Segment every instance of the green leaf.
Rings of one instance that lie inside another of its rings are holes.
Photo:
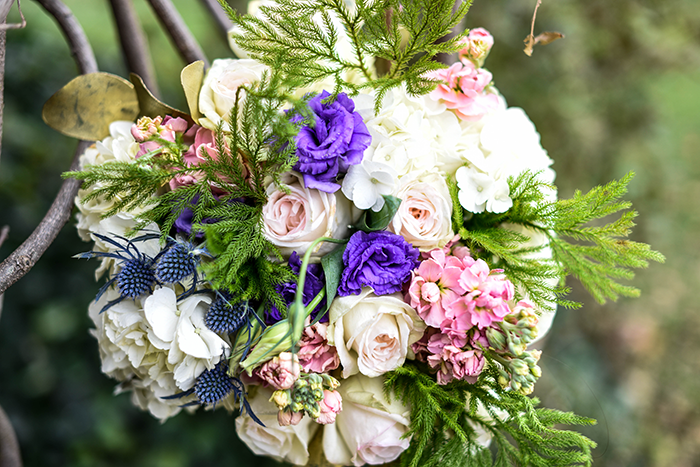
[[[389,195],[382,195],[385,201],[384,205],[378,213],[371,210],[366,210],[358,222],[352,227],[365,232],[369,232],[385,230],[398,210],[402,199]]]
[[[336,295],[343,269],[344,269],[343,254],[348,244],[341,244],[341,245],[329,253],[322,257],[321,261],[326,281],[326,297],[327,309],[329,308]]]

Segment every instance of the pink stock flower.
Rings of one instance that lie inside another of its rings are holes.
[[[314,326],[304,327],[304,331],[299,342],[300,349],[297,353],[303,372],[327,373],[339,367],[340,361],[336,348],[328,344],[327,337],[327,324],[317,322]]]
[[[160,149],[163,146],[157,141],[148,139],[157,137],[163,140],[171,142],[176,142],[178,132],[183,135],[182,140],[184,144],[190,144],[192,143],[197,126],[193,125],[188,131],[188,122],[180,117],[175,118],[168,116],[161,120],[160,115],[154,119],[146,118],[140,119],[136,124],[132,126],[132,135],[138,141],[145,141],[140,145],[140,149],[136,156],[138,158],[152,151]]]
[[[258,377],[262,380],[264,384],[271,386],[278,390],[285,390],[293,387],[300,374],[300,365],[297,357],[292,358],[292,352],[282,352],[281,354],[266,362],[255,371]]]
[[[459,62],[446,69],[436,70],[429,73],[428,77],[442,82],[428,95],[434,100],[443,102],[448,109],[453,109],[459,118],[469,121],[476,121],[499,106],[499,97],[494,93],[486,91],[486,87],[492,82],[492,74],[484,69],[478,68],[470,62]]]
[[[324,399],[319,402],[320,414],[316,420],[317,423],[324,425],[334,423],[337,415],[342,409],[342,397],[338,391],[323,390]]]
[[[465,58],[480,64],[482,64],[493,46],[494,42],[493,36],[484,28],[475,28],[470,31],[464,43],[464,47],[459,52],[460,58]]]
[[[478,375],[482,372],[485,362],[482,352],[477,350],[468,350],[452,354],[449,357],[452,364],[453,375],[456,379],[465,380],[472,384],[476,382]]]
[[[463,287],[458,283],[463,267],[462,262],[457,258],[450,256],[446,256],[442,249],[435,249],[430,252],[430,258],[422,262],[412,273],[412,279],[405,299],[418,313],[421,318],[430,326],[439,327],[446,318],[445,311],[464,292]]]

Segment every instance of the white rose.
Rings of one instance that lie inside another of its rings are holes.
[[[409,447],[410,439],[401,438],[408,430],[410,410],[394,397],[390,403],[385,397],[383,391],[384,378],[373,378],[357,375],[342,381],[338,390],[343,398],[343,410],[337,415],[335,423],[324,426],[323,441],[324,453],[329,462],[333,464],[360,466],[366,464],[376,465],[390,462],[398,458],[401,453]]]
[[[255,388],[251,388],[249,402],[253,412],[265,426],[261,426],[246,414],[238,416],[235,421],[236,431],[240,439],[257,455],[269,456],[278,461],[285,461],[297,465],[306,465],[309,458],[308,446],[319,425],[307,416],[302,419],[298,425],[280,426],[277,418],[278,408],[269,400],[272,394],[271,390],[259,386]]]
[[[258,81],[267,67],[259,62],[249,59],[219,59],[214,61],[203,81],[199,97],[199,110],[203,117],[199,119],[199,124],[204,127],[213,131],[216,130],[218,124],[223,120],[224,131],[230,131],[228,123],[230,112],[235,103],[238,87],[249,85]]]
[[[328,193],[314,189],[309,189],[304,186],[302,175],[293,172],[283,174],[282,181],[289,189],[290,193],[285,193],[272,183],[267,188],[268,201],[263,210],[263,233],[268,240],[279,248],[283,255],[288,256],[294,251],[302,256],[313,241],[321,237],[329,237],[341,239],[347,237],[349,225],[353,223],[353,212],[351,204],[340,192]],[[328,243],[320,243],[313,254],[322,255],[333,249],[336,245]]]
[[[448,187],[443,176],[435,172],[430,172],[418,177],[405,177],[400,181],[401,185],[394,195],[402,200],[398,210],[388,227],[389,230],[405,238],[409,243],[423,251],[429,251],[435,248],[443,248],[454,236],[451,219],[452,213],[452,203]]]
[[[335,345],[343,368],[342,377],[346,378],[359,372],[367,376],[375,377],[402,366],[409,352],[410,346],[421,338],[426,324],[420,319],[415,310],[403,301],[400,293],[389,295],[376,296],[369,288],[364,288],[360,294],[335,298],[329,312],[328,340],[331,345]]]

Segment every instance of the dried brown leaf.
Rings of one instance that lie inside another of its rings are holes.
[[[204,76],[204,61],[196,61],[186,66],[181,73],[181,82],[190,112],[191,117],[197,124],[202,115],[199,111],[199,95]]]
[[[565,37],[564,34],[557,32],[543,32],[535,37],[528,35],[524,41],[526,46],[524,52],[529,56],[531,56],[535,45],[546,45],[551,43],[557,40]]]
[[[138,117],[146,116],[153,118],[157,116],[162,116],[169,115],[173,117],[180,117],[188,121],[189,125],[193,123],[192,119],[188,114],[169,106],[156,98],[146,87],[141,77],[131,72],[130,79],[133,84],[138,101],[139,109]]]
[[[134,87],[129,82],[118,76],[101,72],[78,76],[49,98],[42,109],[42,118],[47,125],[65,135],[76,138],[89,141],[101,140],[109,135],[109,124],[117,120],[134,120],[139,112],[139,104]]]

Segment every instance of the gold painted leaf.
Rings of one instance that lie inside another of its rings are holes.
[[[47,125],[65,135],[87,141],[97,141],[109,136],[109,124],[117,120],[124,120],[133,121],[139,113],[139,104],[134,88],[129,82],[118,76],[102,72],[98,72],[79,76],[72,80],[52,96],[45,104],[42,111],[42,118]]]
[[[199,119],[202,115],[199,111],[198,105],[199,101],[199,95],[204,77],[204,62],[200,60],[187,65],[181,72],[181,82],[190,112],[191,118],[197,123],[199,123]]]
[[[183,112],[167,105],[156,98],[146,87],[141,77],[131,72],[130,79],[135,89],[139,107],[139,117],[147,116],[153,118],[157,116],[164,116],[169,115],[173,117],[181,117],[188,121],[189,125],[193,123],[192,117]]]

